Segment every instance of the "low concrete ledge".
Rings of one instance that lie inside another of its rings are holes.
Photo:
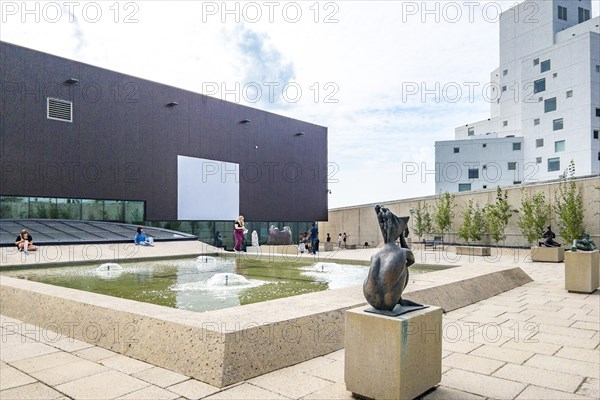
[[[457,246],[456,249],[456,254],[458,255],[481,256],[490,256],[491,254],[491,250],[489,247],[467,246]]]
[[[314,293],[210,312],[198,313],[175,309],[29,281],[2,276],[0,280],[0,313],[40,327],[190,376],[215,386],[222,387],[341,349],[344,342],[344,312],[348,309],[366,305],[361,286]],[[492,266],[471,265],[413,276],[404,297],[422,303],[438,306],[448,311],[468,305],[530,282],[531,278],[520,269],[510,266]]]
[[[532,261],[537,262],[563,262],[565,253],[564,248],[560,247],[539,247],[535,246],[531,248],[531,257]]]

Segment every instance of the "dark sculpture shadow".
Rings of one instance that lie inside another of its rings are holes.
[[[398,217],[388,209],[377,205],[375,209],[384,241],[384,246],[382,250],[372,256],[370,269],[363,286],[363,292],[367,301],[373,308],[365,311],[394,316],[426,307],[407,300],[402,299],[402,294],[408,283],[409,275],[408,267],[415,263],[415,257],[406,242],[405,235],[408,231],[408,223],[409,217]],[[400,246],[395,243],[399,238]]]

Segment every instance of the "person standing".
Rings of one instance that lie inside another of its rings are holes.
[[[350,236],[345,233],[347,232],[344,232],[343,235],[343,243],[344,249],[346,249],[347,243],[347,238]]]
[[[236,220],[234,226],[234,234],[235,242],[234,251],[237,252],[241,252],[242,250],[243,236],[246,230],[245,225],[244,217],[241,214]]]
[[[317,250],[318,250],[317,246],[318,236],[318,230],[315,223],[313,221],[310,231],[309,241],[310,240],[312,254],[316,254]]]
[[[338,247],[338,249],[341,249],[342,242],[343,238],[342,240],[342,235],[340,232],[337,239]]]
[[[27,230],[23,229],[16,239],[15,244],[19,250],[19,251],[23,251],[25,255],[29,255],[29,251],[33,251],[37,250],[37,246],[33,245],[33,241],[32,237]]]

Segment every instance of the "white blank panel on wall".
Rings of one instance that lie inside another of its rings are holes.
[[[178,156],[178,220],[235,220],[239,214],[239,164],[184,156]]]

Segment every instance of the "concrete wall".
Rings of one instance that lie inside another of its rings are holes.
[[[368,241],[371,247],[381,244],[382,240],[374,209],[375,204],[370,204],[329,210],[329,216],[328,221],[319,223],[320,238],[323,242],[328,232],[334,240],[340,232],[345,232],[350,235],[348,243],[361,245]],[[600,177],[578,179],[576,184],[583,189],[586,227],[593,240],[600,246],[600,190],[595,188],[600,187]],[[469,200],[472,199],[481,206],[495,202],[496,194],[496,186],[486,190],[464,193],[456,193],[453,224],[450,233],[445,236],[446,243],[458,243],[462,242],[457,233],[463,219],[462,214]],[[530,195],[541,192],[545,194],[547,202],[554,202],[559,186],[558,182],[508,188],[508,202],[513,208],[520,209],[523,193]],[[411,208],[416,209],[419,201],[429,204],[431,210],[435,205],[437,196],[401,200],[381,204],[386,206],[398,216],[409,216]],[[528,246],[517,224],[518,216],[516,213],[511,219],[506,230],[505,246]],[[551,221],[554,230],[557,234],[556,219],[552,214]],[[412,230],[414,220],[410,219],[408,227]],[[411,237],[414,243],[417,239],[412,232]],[[563,240],[559,236],[558,241],[566,245]],[[488,240],[484,239],[483,244],[489,244]]]

